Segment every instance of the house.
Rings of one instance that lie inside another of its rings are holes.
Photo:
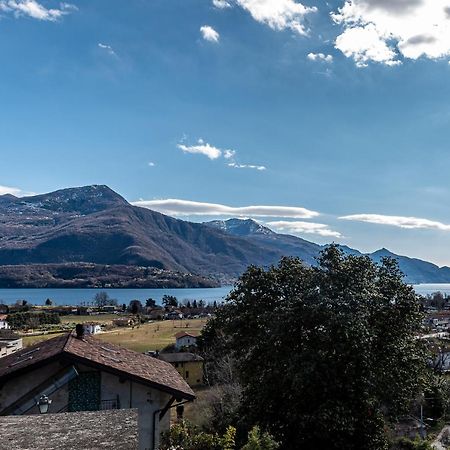
[[[112,321],[113,325],[114,325],[118,327],[129,327],[134,325],[134,321],[130,318],[126,318],[124,317],[122,318],[115,319]]]
[[[178,351],[179,350],[184,347],[198,346],[197,345],[197,340],[198,336],[194,334],[187,332],[183,332],[177,333],[175,336],[176,340],[175,347]]]
[[[65,334],[22,350],[0,360],[0,416],[25,415],[39,414],[38,401],[45,394],[51,401],[49,413],[96,411],[116,409],[136,409],[138,414],[139,450],[154,450],[158,448],[160,432],[168,430],[170,421],[170,409],[195,398],[194,392],[172,366],[164,361],[138,353],[98,340],[93,336],[84,334],[82,326],[77,326],[77,333]]]
[[[10,330],[8,329],[0,329],[0,358],[2,358],[18,351],[22,349],[23,345],[22,338]]]
[[[122,409],[120,410],[109,410],[94,412],[80,412],[70,413],[14,416],[4,417],[0,420],[0,435],[7,438],[7,448],[12,449],[57,450],[92,449],[101,450],[105,449],[138,450],[138,414],[136,409]]]
[[[191,386],[195,386],[203,384],[204,362],[203,358],[193,353],[181,352],[175,353],[159,353],[158,358],[173,365],[178,372],[186,381]]]
[[[183,315],[181,311],[179,310],[174,310],[170,312],[166,314],[165,313],[164,319],[167,320],[181,320],[183,319]]]
[[[0,315],[0,330],[5,329],[9,329],[10,327],[7,321],[7,318],[8,316],[4,314]]]
[[[101,325],[98,323],[91,322],[83,324],[85,334],[95,335],[96,334],[101,333]]]
[[[155,307],[153,308],[148,308],[147,311],[147,317],[151,320],[162,320],[165,314],[164,308],[160,307]]]

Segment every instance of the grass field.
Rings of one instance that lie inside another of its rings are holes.
[[[23,337],[23,345],[24,347],[28,347],[33,345],[61,335],[62,333],[56,333],[54,334],[50,334],[34,336],[27,336]]]
[[[198,333],[201,331],[206,323],[207,319],[191,319],[179,321],[159,321],[141,325],[133,329],[129,328],[116,328],[112,331],[108,331],[104,333],[96,335],[97,338],[138,352],[144,352],[150,350],[160,350],[168,345],[175,343],[174,335],[181,331],[188,331]],[[98,320],[97,316],[74,316],[62,317],[63,323],[82,323],[87,321],[91,321],[103,323],[111,323],[112,318],[118,317],[113,315],[107,315]],[[27,347],[60,335],[62,333],[33,336],[27,336],[23,338],[23,345]]]
[[[100,315],[82,315],[78,316],[76,315],[60,316],[62,324],[73,324],[75,325],[80,323],[93,322],[103,324],[111,324],[112,321],[120,316],[113,314],[102,314]]]
[[[174,335],[181,331],[187,331],[199,333],[205,325],[207,319],[190,319],[181,321],[160,321],[142,325],[133,329],[126,328],[124,329],[118,329],[98,335],[96,336],[101,340],[125,347],[138,352],[142,352],[150,350],[160,350],[166,346],[175,343]]]

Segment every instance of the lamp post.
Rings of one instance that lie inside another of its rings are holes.
[[[42,395],[39,400],[37,404],[38,407],[41,414],[45,414],[48,413],[49,408],[50,404],[51,406],[52,400],[47,397],[46,395]]]

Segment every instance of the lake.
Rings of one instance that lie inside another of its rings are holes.
[[[418,284],[420,285],[415,285],[413,286],[417,294],[424,295],[431,294],[436,292],[440,292],[444,294],[450,295],[450,284]]]
[[[140,300],[144,305],[146,299],[153,298],[160,305],[163,295],[173,295],[180,301],[185,300],[203,300],[207,302],[221,301],[225,298],[232,288],[230,285],[225,287],[215,288],[170,289],[0,289],[0,303],[7,304],[13,304],[18,300],[27,300],[30,304],[39,305],[43,305],[48,298],[52,300],[54,305],[72,305],[91,304],[95,296],[99,292],[106,292],[112,298],[116,299],[119,304],[128,303],[132,300]]]
[[[222,301],[232,289],[231,285],[218,288],[167,289],[0,289],[0,303],[8,304],[12,304],[19,300],[26,300],[30,303],[36,305],[43,305],[48,297],[52,300],[54,305],[72,305],[91,304],[96,294],[101,291],[107,292],[110,297],[116,299],[119,304],[125,303],[127,304],[132,300],[139,300],[144,304],[146,299],[153,298],[160,305],[163,295],[173,295],[179,300],[203,300],[207,302]],[[418,294],[425,295],[438,291],[450,295],[450,284],[420,284],[413,287]]]

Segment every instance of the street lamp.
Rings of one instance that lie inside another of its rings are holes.
[[[45,414],[47,413],[52,402],[53,401],[46,396],[47,395],[42,395],[39,400],[37,404],[38,407],[41,414]]]

